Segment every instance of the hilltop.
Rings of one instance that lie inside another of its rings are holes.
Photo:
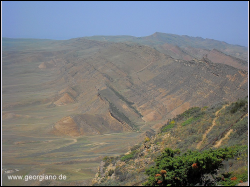
[[[240,69],[248,70],[248,51],[247,47],[236,45],[232,45],[225,42],[220,41],[211,39],[206,39],[199,37],[192,37],[185,35],[179,35],[156,32],[149,36],[142,37],[124,36],[99,36],[85,37],[83,38],[100,41],[118,42],[137,43],[143,45],[147,45],[158,50],[163,53],[171,56],[176,59],[189,60],[196,59],[200,60],[205,56],[209,58],[212,62],[219,63],[223,63],[219,58],[227,59],[227,64]],[[215,59],[214,54],[215,50],[219,52]]]

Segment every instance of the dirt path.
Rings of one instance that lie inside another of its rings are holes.
[[[77,142],[77,139],[75,138],[66,138],[73,141],[65,145],[66,146],[68,146]]]
[[[224,137],[217,141],[216,142],[214,146],[216,148],[217,148],[221,145],[222,141],[228,138],[228,137],[231,133],[232,131],[233,133],[233,129],[230,129],[225,135]]]
[[[70,144],[72,144],[77,142],[77,139],[75,138],[71,140],[73,140],[74,141]]]
[[[228,137],[231,133],[232,131],[233,133],[233,129],[230,129],[225,135],[224,137],[217,141],[215,143],[214,147],[217,148],[221,145],[222,141],[224,141],[227,137],[228,139]],[[248,116],[248,113],[244,115],[240,120],[244,119],[243,118]]]
[[[150,63],[141,69],[134,73],[137,73],[145,69],[153,63],[152,61],[151,63]]]
[[[201,146],[205,139],[207,135],[212,129],[216,124],[216,122],[214,121],[216,121],[218,117],[218,113],[222,110],[227,106],[229,105],[227,104],[228,105],[224,105],[220,110],[216,111],[215,116],[217,116],[213,119],[212,123],[212,127],[211,125],[210,128],[207,130],[206,131],[203,135],[203,136],[202,140],[198,143],[196,148],[199,149],[200,149]]]

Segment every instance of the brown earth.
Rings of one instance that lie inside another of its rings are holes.
[[[26,118],[27,119],[32,117],[29,115],[25,115],[17,114],[10,112],[3,112],[2,117],[3,120],[6,120],[16,118],[20,118],[18,119],[22,118]]]
[[[215,143],[214,147],[217,148],[221,146],[222,141],[226,140],[226,138],[227,140],[229,136],[233,131],[233,129],[230,129],[225,135],[225,136],[216,142]]]
[[[236,68],[246,70],[247,72],[248,68],[246,63],[245,65],[243,61],[242,63],[242,60],[235,58],[234,58],[231,56],[225,54],[217,50],[214,49],[212,50],[207,54],[207,58],[213,62],[216,63],[220,63],[224,64],[229,65]]]
[[[190,60],[194,59],[194,56],[193,56],[189,54],[185,51],[179,47],[177,46],[166,43],[164,44],[160,46],[159,46],[158,50],[163,52],[168,55],[176,59],[180,59],[189,61]]]
[[[79,137],[77,136],[99,135],[92,138],[101,147],[93,148],[92,153],[86,156],[94,157],[98,154],[102,155],[109,150],[111,155],[128,151],[124,145],[117,145],[121,142],[129,142],[136,143],[138,136],[149,130],[153,128],[156,132],[169,119],[194,106],[204,107],[225,101],[233,102],[248,95],[248,72],[222,63],[214,63],[208,59],[197,58],[193,60],[188,60],[189,56],[195,57],[192,53],[185,51],[181,48],[171,46],[171,53],[177,52],[176,57],[187,60],[175,59],[150,47],[136,44],[104,42],[95,41],[79,38],[70,40],[50,42],[42,47],[18,49],[3,52],[3,108],[4,164],[7,168],[15,163],[29,166],[33,164],[34,168],[40,163],[49,165],[56,160],[66,161],[75,157],[82,157],[83,152],[75,152],[82,149],[81,142],[92,137]],[[98,141],[110,139],[115,144],[106,147]],[[47,139],[49,136],[53,142],[41,144],[39,138]],[[66,136],[76,138],[81,141],[69,141]],[[68,145],[74,152],[70,153],[63,145]],[[119,133],[113,140],[111,133]],[[63,153],[57,151],[62,149],[67,151]],[[34,142],[29,142],[32,138],[37,140]],[[75,142],[79,148],[71,145]],[[201,54],[208,51],[200,50]],[[54,149],[54,152],[46,153]],[[20,122],[25,125],[18,125]]]
[[[74,98],[69,95],[69,93],[64,93],[58,100],[53,103],[58,106],[59,106],[75,102]]]
[[[54,125],[53,130],[54,134],[59,135],[64,135],[75,136],[79,136],[81,132],[80,131],[77,125],[73,119],[69,116],[63,118]]]
[[[70,123],[68,130],[72,129],[72,133],[58,130],[62,134],[78,135],[83,134],[100,134],[104,132],[119,132],[128,131],[137,126],[138,130],[144,125],[144,120],[149,122],[160,121],[164,121],[177,115],[194,106],[198,106],[202,107],[214,104],[221,101],[234,101],[247,95],[248,85],[248,73],[243,70],[239,70],[231,66],[219,63],[214,63],[206,59],[200,60],[189,60],[191,57],[177,46],[169,45],[164,45],[174,54],[181,56],[189,61],[183,60],[176,60],[148,46],[143,46],[135,44],[131,45],[123,43],[113,43],[93,41],[82,39],[73,39],[63,43],[71,50],[60,52],[49,53],[42,63],[42,67],[48,64],[53,65],[53,68],[46,70],[54,73],[56,77],[54,80],[43,83],[38,89],[49,88],[54,90],[54,96],[45,100],[52,103],[48,107],[59,106],[64,106],[70,104],[75,104],[72,116],[78,115],[83,115],[87,119],[91,119],[87,124],[83,125],[85,130],[79,127],[74,123],[75,119]],[[90,122],[93,119],[89,116],[98,116],[99,121],[105,122],[104,128],[95,127],[103,123],[94,124]],[[64,123],[58,121],[56,127],[66,128]],[[20,107],[25,106],[25,102],[19,101]],[[212,54],[218,54],[215,50]],[[41,104],[45,102],[38,102]]]
[[[59,92],[59,94],[68,93],[74,97],[76,98],[78,95],[78,93],[70,87],[67,87],[63,89]]]
[[[84,114],[82,115],[78,115],[65,117],[55,123],[51,132],[56,135],[63,136],[61,135],[71,136],[92,135],[98,135],[108,133],[126,131],[131,131],[131,129],[128,125],[117,122],[117,120],[114,120],[112,116],[106,117],[108,116],[92,115],[88,114]]]

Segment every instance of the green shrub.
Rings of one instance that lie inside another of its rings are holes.
[[[205,110],[209,107],[207,106],[205,106],[201,109]]]
[[[181,114],[179,115],[177,115],[177,119],[180,120],[184,118],[189,118],[189,117],[194,115],[196,113],[201,111],[201,108],[197,107],[193,107],[187,110]]]
[[[198,108],[199,110],[196,109],[195,112],[192,113],[192,116],[182,123],[180,124],[183,126],[185,126],[194,122],[197,121],[202,118],[205,113],[204,111],[200,111],[200,108]]]
[[[193,122],[194,121],[194,117],[192,117],[188,119],[182,123],[180,124],[183,126],[185,126]]]
[[[167,132],[168,130],[173,128],[176,124],[174,120],[170,121],[172,122],[169,122],[161,128],[161,132]]]
[[[232,114],[237,112],[238,110],[244,106],[246,105],[244,104],[247,104],[247,100],[246,99],[243,99],[239,100],[233,104],[233,106],[230,111],[231,114],[232,112]],[[245,107],[244,110],[247,110],[245,108],[247,107]]]
[[[230,172],[222,174],[222,176],[217,178],[218,182],[219,185],[226,186],[236,186],[239,182],[240,184],[240,181],[244,182],[248,181],[248,172],[246,169],[243,173],[239,174],[235,174],[234,172]]]
[[[121,161],[125,161],[126,162],[130,160],[131,159],[135,158],[137,151],[136,150],[132,150],[134,151],[130,151],[132,152],[128,154],[121,157]]]
[[[209,181],[204,179],[205,174],[216,174],[218,167],[219,169],[222,165],[223,158],[224,159],[232,158],[235,155],[236,151],[234,148],[227,148],[212,150],[212,149],[201,152],[195,151],[188,151],[181,155],[179,150],[173,150],[168,148],[158,157],[157,157],[155,166],[152,167],[146,170],[146,174],[149,176],[147,180],[143,185],[148,186],[156,186],[160,185],[167,186],[165,185],[182,186],[192,185],[191,186],[198,184],[203,185],[209,185],[208,183]]]

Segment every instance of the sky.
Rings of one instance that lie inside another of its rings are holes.
[[[230,44],[234,44],[248,47],[249,23],[248,1],[165,1],[76,1],[2,1],[2,37],[17,38],[28,38],[51,39],[63,40],[80,37],[99,35],[127,35],[139,37],[148,36],[158,32],[181,35],[186,35],[194,37],[199,37],[223,41]]]

